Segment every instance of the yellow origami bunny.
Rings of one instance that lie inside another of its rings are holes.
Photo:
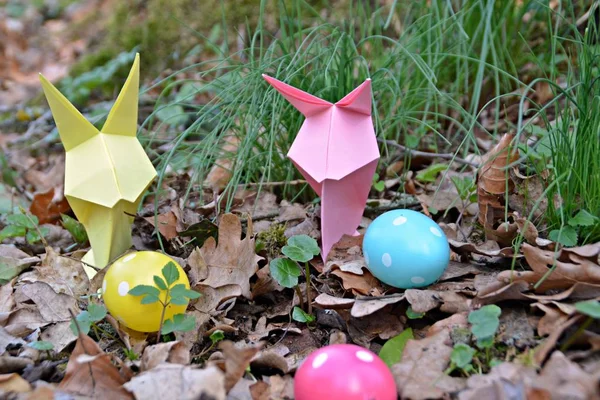
[[[139,54],[137,54],[133,66],[125,83],[100,132],[45,78],[40,73],[40,79],[66,152],[64,194],[78,219],[86,229],[92,249],[84,257],[82,261],[101,269],[132,246],[131,225],[142,196],[156,176],[155,170],[136,136],[137,127],[139,79]],[[86,272],[91,279],[97,271],[84,265]]]

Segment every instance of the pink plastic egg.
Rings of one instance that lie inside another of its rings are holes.
[[[312,353],[297,370],[294,382],[294,392],[296,400],[397,400],[396,384],[389,368],[376,354],[362,347],[349,344],[338,344],[324,347]]]

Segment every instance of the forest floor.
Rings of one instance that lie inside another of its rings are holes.
[[[90,0],[60,10],[60,18],[48,18],[54,9],[12,4],[0,22],[0,126],[0,215],[0,399],[74,398],[149,399],[293,399],[293,375],[308,354],[328,344],[354,343],[374,351],[390,366],[401,398],[518,399],[600,399],[600,242],[556,241],[540,223],[548,206],[545,194],[551,172],[526,175],[526,169],[505,167],[519,159],[514,132],[507,128],[493,140],[480,135],[476,140],[479,151],[461,155],[412,150],[391,139],[386,142],[394,156],[382,158],[381,178],[375,178],[358,236],[346,236],[336,244],[325,261],[318,255],[309,260],[309,285],[302,270],[272,273],[272,266],[290,237],[306,235],[320,241],[320,206],[316,201],[299,202],[278,189],[284,185],[307,186],[304,180],[241,185],[223,191],[232,177],[229,160],[217,160],[200,186],[186,169],[161,170],[161,179],[143,201],[133,223],[133,249],[166,251],[183,268],[193,289],[202,295],[188,304],[187,319],[163,335],[144,334],[127,329],[105,311],[102,300],[93,295],[101,288],[105,269],[89,280],[80,261],[90,246],[64,195],[65,154],[39,83],[38,72],[55,82],[65,77],[95,40],[92,33],[74,35],[71,27],[89,22],[91,16],[110,11]],[[369,272],[362,251],[363,236],[370,223],[381,214],[399,207],[419,211],[434,218],[447,236],[452,259],[441,278],[428,287],[403,290],[385,285]],[[85,115],[90,118],[109,107],[118,92],[94,86],[94,94],[84,93]],[[141,95],[139,124],[145,122],[161,92],[156,87]],[[598,215],[579,214],[568,222],[575,231],[598,223]],[[534,99],[541,105],[553,97],[547,87],[539,86]],[[113,64],[115,70],[128,69],[132,58],[128,55]],[[483,126],[495,120],[487,110],[479,115]],[[160,80],[145,78],[141,85],[149,86]],[[169,145],[159,144],[153,150],[167,152]],[[410,155],[410,170],[404,173],[406,155]],[[504,117],[518,119],[514,107]],[[193,101],[207,101],[201,93]]]

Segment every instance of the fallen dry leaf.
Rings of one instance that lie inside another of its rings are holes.
[[[515,224],[505,223],[506,207],[505,196],[510,195],[514,187],[514,183],[509,178],[509,172],[506,167],[518,159],[518,152],[513,144],[514,134],[505,134],[500,140],[482,159],[482,166],[479,171],[477,188],[479,211],[479,221],[484,227],[488,239],[495,240],[502,244],[509,246],[518,229]],[[502,225],[497,227],[498,221]]]
[[[477,400],[481,399],[492,400],[505,400],[516,397],[522,399],[550,400],[552,397],[539,397],[531,396],[535,393],[530,388],[526,387],[526,383],[535,380],[536,376],[536,372],[534,368],[514,363],[505,362],[492,368],[489,374],[483,375],[475,374],[468,378],[467,382],[467,389],[458,394],[459,400]]]
[[[13,294],[14,289],[13,288],[12,281],[10,281],[1,286],[0,287],[0,313],[8,313],[13,310],[16,303],[15,302]],[[0,320],[1,322],[1,317]]]
[[[10,346],[21,345],[21,346],[26,344],[25,341],[20,338],[14,336],[7,332],[4,328],[0,326],[0,355],[4,354],[6,348]]]
[[[350,298],[343,298],[335,297],[325,293],[321,293],[312,301],[318,307],[325,309],[349,309],[353,307],[355,300]]]
[[[350,272],[346,272],[336,269],[331,272],[331,274],[341,278],[344,289],[351,290],[354,294],[369,295],[379,295],[384,292],[380,281],[371,274],[370,272],[365,270],[361,276]]]
[[[444,397],[445,394],[457,392],[465,387],[464,379],[451,377],[443,373],[449,364],[452,350],[450,336],[445,329],[436,334],[422,340],[409,340],[406,345],[400,362],[392,366],[392,371],[395,378],[400,398],[416,400]]]
[[[347,325],[348,329],[348,333],[353,342],[364,347],[369,348],[370,342],[376,338],[386,340],[397,335],[403,331],[405,326],[404,321],[404,310],[406,306],[395,304],[385,306],[385,307],[369,315],[360,318],[350,317]]]
[[[223,341],[218,344],[224,356],[225,385],[224,383],[225,391],[227,392],[242,378],[251,361],[258,352],[260,347],[254,346],[237,347],[232,341]]]
[[[86,335],[80,335],[68,362],[64,378],[57,388],[76,395],[82,395],[97,399],[133,399],[133,396],[122,387],[125,382],[119,371],[110,361],[110,356],[102,351],[96,342]]]
[[[23,273],[19,278],[19,282],[26,283],[42,282],[50,285],[55,292],[59,294],[67,294],[76,298],[88,294],[90,286],[90,281],[86,274],[80,261],[70,258],[60,256],[53,248],[47,246],[45,256],[43,257],[41,265],[34,267],[33,271]]]
[[[58,190],[52,188],[43,193],[36,193],[29,208],[30,212],[38,218],[39,224],[54,223],[58,222],[61,218],[61,214],[66,214],[71,210],[70,206],[63,193],[62,188]]]
[[[46,341],[52,343],[56,352],[59,353],[63,351],[75,341],[77,340],[77,336],[73,334],[72,330],[70,328],[70,321],[65,321],[63,322],[56,323],[44,329],[40,336],[40,340]]]
[[[134,395],[136,399],[153,400],[178,399],[198,399],[225,400],[226,396],[224,374],[216,367],[210,367],[203,369],[199,369],[178,364],[164,363],[136,376],[122,386]]]
[[[30,307],[23,307],[10,313],[4,325],[5,330],[11,335],[18,337],[24,337],[36,330],[49,324],[42,316],[40,312],[36,308]]]
[[[165,362],[176,364],[186,365],[190,363],[190,352],[185,343],[180,341],[170,341],[172,342],[162,343],[146,347],[142,356],[141,369],[142,371],[149,370]]]
[[[0,374],[21,373],[25,368],[34,364],[33,360],[26,358],[12,356],[4,355],[0,357]]]
[[[458,400],[477,400],[481,399],[500,400],[519,398],[540,400],[561,399],[598,399],[600,395],[596,377],[587,373],[574,363],[566,358],[563,353],[555,351],[538,376],[533,367],[529,367],[515,363],[505,362],[495,367],[486,375],[472,375],[467,381],[467,389],[459,393]]]
[[[372,314],[380,310],[388,305],[397,303],[405,299],[405,295],[404,294],[400,295],[391,295],[387,297],[369,299],[368,297],[362,297],[355,300],[351,310],[351,316],[357,318],[361,318]],[[347,299],[340,299],[343,300],[349,300]],[[338,308],[344,308],[343,306]]]
[[[19,375],[15,373],[7,374],[0,375],[0,394],[17,393],[26,393],[31,391],[32,389],[31,385],[24,379]]]
[[[20,250],[13,245],[0,244],[0,286],[17,276],[31,265],[40,261],[39,257],[32,257],[28,254]],[[4,305],[0,305],[1,308]]]
[[[536,386],[547,388],[548,392],[552,394],[552,398],[571,399],[596,399],[600,398],[600,390],[598,384],[598,378],[587,373],[581,369],[578,365],[571,361],[561,352],[555,351],[550,358],[540,373],[540,379],[536,382]]]
[[[583,320],[584,315],[577,315],[560,324],[555,326],[546,340],[539,346],[535,349],[534,355],[534,359],[537,365],[542,365],[546,359],[549,354],[553,351],[557,343],[565,331],[573,325]]]
[[[232,171],[234,161],[240,141],[239,137],[234,135],[228,135],[224,137],[224,141],[218,158],[209,172],[205,180],[204,184],[212,188],[217,193],[224,189],[228,184],[233,172]]]
[[[169,212],[162,214],[156,216],[156,221],[154,216],[143,218],[153,226],[168,240],[172,240],[178,236],[177,225],[178,220],[176,216],[173,211],[169,211]]]
[[[429,327],[426,334],[427,337],[433,336],[439,333],[440,331],[445,330],[449,333],[452,333],[455,329],[462,328],[468,329],[469,326],[468,319],[468,312],[462,312],[460,313],[456,313],[444,319],[438,321]]]
[[[522,246],[523,253],[532,271],[503,271],[498,276],[498,280],[509,281],[524,281],[535,285],[550,269],[556,263],[556,268],[546,278],[536,290],[537,293],[543,293],[548,290],[553,289],[566,289],[579,282],[591,284],[600,284],[600,266],[586,258],[577,256],[574,252],[569,255],[570,261],[560,261],[561,254],[553,251],[545,250],[524,243]]]
[[[24,285],[17,289],[25,296],[35,303],[42,317],[46,322],[51,323],[70,321],[71,317],[70,311],[77,314],[79,310],[76,299],[69,295],[55,292],[51,286],[43,282],[39,281],[34,283]]]
[[[208,238],[201,249],[197,252],[194,258],[189,258],[188,263],[200,281],[198,287],[202,293],[202,286],[212,287],[216,292],[215,297],[220,303],[225,295],[221,295],[220,288],[224,288],[227,294],[231,293],[230,285],[239,286],[241,295],[249,299],[251,298],[250,279],[258,270],[258,262],[263,258],[255,254],[255,241],[252,235],[252,224],[249,220],[245,239],[241,239],[242,233],[242,227],[239,218],[232,214],[225,214],[219,224],[218,245],[214,238]]]

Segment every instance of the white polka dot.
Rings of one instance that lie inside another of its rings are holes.
[[[122,261],[124,263],[131,261],[132,259],[136,257],[137,253],[133,253],[131,254],[130,254],[124,257]]]
[[[432,226],[431,228],[430,226],[430,232],[436,236],[441,237],[442,237],[442,232],[436,227]]]
[[[102,293],[104,294],[106,291],[107,286],[107,282],[105,278],[103,281],[102,288]]]
[[[126,296],[129,290],[129,286],[128,282],[124,281],[122,281],[118,286],[118,292],[120,296]]]
[[[313,361],[312,363],[312,367],[316,369],[317,368],[321,367],[327,360],[328,359],[328,355],[326,353],[322,353],[318,355],[317,355]]]
[[[368,265],[369,263],[369,257],[367,252],[364,252],[364,256],[366,264]]]
[[[385,267],[390,267],[392,264],[392,259],[390,254],[388,253],[384,253],[382,257],[382,262]]]
[[[416,284],[420,284],[426,281],[425,280],[423,277],[416,276],[411,278],[411,282]]]
[[[356,357],[362,361],[367,362],[372,362],[374,359],[373,355],[368,352],[363,350],[360,350],[356,352]]]
[[[407,222],[407,218],[403,216],[400,216],[395,219],[394,218],[393,225],[395,225],[396,226],[401,225]]]

